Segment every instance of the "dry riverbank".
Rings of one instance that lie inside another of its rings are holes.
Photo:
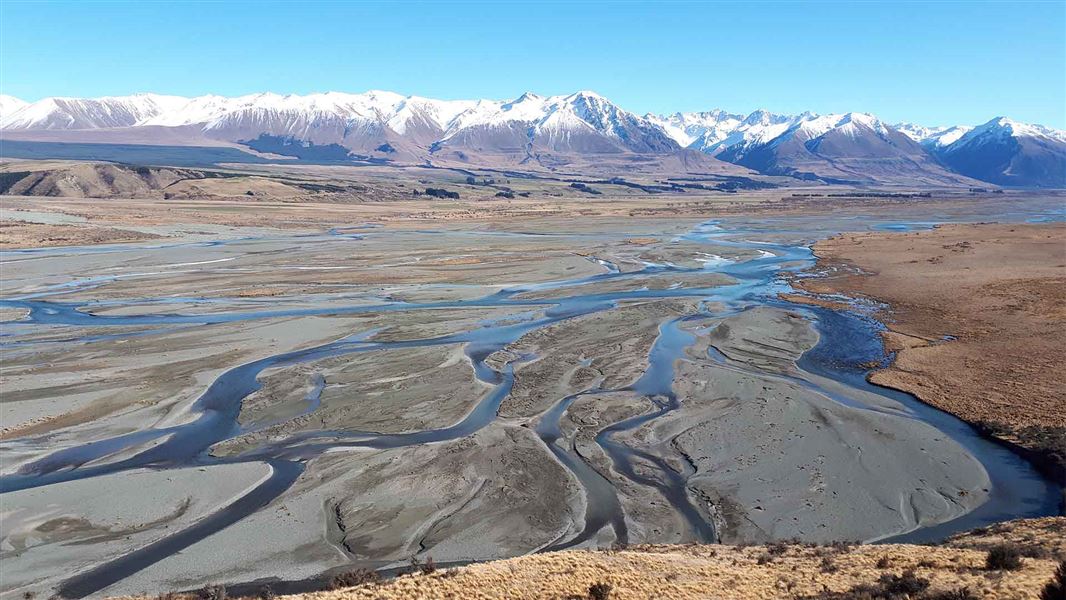
[[[797,287],[816,294],[843,294],[869,298],[887,305],[882,315],[889,329],[884,335],[887,350],[899,352],[891,366],[870,376],[873,382],[908,392],[1034,454],[1041,466],[1062,481],[1066,456],[1066,397],[1061,370],[1066,358],[1066,230],[1065,224],[1026,225],[958,224],[921,232],[843,234],[815,244],[814,250],[827,277],[798,280]]]
[[[1055,576],[1056,562],[1066,557],[1066,546],[1063,542],[1064,517],[1007,522],[991,530],[980,530],[955,537],[941,546],[885,545],[880,546],[773,544],[762,546],[687,545],[649,545],[613,550],[542,553],[451,569],[428,569],[382,582],[367,574],[354,574],[346,580],[354,584],[360,576],[370,580],[355,587],[347,587],[343,578],[334,579],[337,590],[282,597],[301,600],[484,599],[599,599],[622,600],[656,598],[685,599],[848,599],[905,598],[948,600],[983,598],[1004,600],[1037,598]],[[1021,553],[1018,568],[1004,569],[989,556],[992,549],[1004,554]]]

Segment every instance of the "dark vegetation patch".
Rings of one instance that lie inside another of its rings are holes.
[[[291,136],[275,136],[262,133],[257,139],[240,142],[250,148],[259,152],[291,156],[304,160],[326,161],[333,162],[347,162],[352,158],[351,153],[347,148],[335,143],[331,144],[317,145],[311,142],[298,140]]]
[[[423,192],[413,191],[413,196],[418,196],[424,194],[432,197],[452,199],[459,199],[461,194],[442,188],[435,188],[427,187]]]
[[[331,184],[317,183],[300,182],[293,185],[305,190],[313,192],[334,193],[361,192],[365,192],[367,188],[360,186],[347,186]]]
[[[980,433],[1005,443],[1032,463],[1046,476],[1055,481],[1066,481],[1066,427],[1033,425],[1017,428],[1001,422],[980,421],[973,424]]]
[[[670,178],[665,181],[677,191],[682,192],[686,189],[734,193],[740,190],[750,190],[773,189],[781,186],[773,183],[740,176],[727,176],[723,175],[710,178]]]
[[[668,192],[684,193],[683,186],[675,184],[664,185],[642,184],[628,181],[620,177],[613,177],[613,178],[589,181],[585,181],[563,180],[566,182],[572,182],[571,187],[575,187],[573,183],[577,183],[583,185],[590,184],[597,184],[616,185],[636,189],[648,194],[656,194]]]
[[[27,176],[31,174],[31,172],[6,172],[0,173],[0,194],[6,194],[14,185]]]
[[[578,182],[570,183],[570,187],[578,191],[589,194],[594,195],[601,195],[602,193],[600,191],[590,187],[584,183]]]
[[[600,582],[593,584],[589,587],[588,594],[589,600],[608,600],[612,589],[610,584]]]
[[[196,596],[201,600],[226,600],[227,596],[227,591],[225,585],[208,585],[198,591]]]
[[[901,193],[892,192],[848,192],[844,193],[830,193],[826,194],[814,193],[795,193],[790,196],[793,198],[819,198],[823,197],[828,198],[894,198],[898,199],[917,198],[931,198],[933,193],[927,192]]]
[[[1066,600],[1066,560],[1059,563],[1058,567],[1051,581],[1047,583],[1041,592],[1040,600]]]
[[[159,146],[139,144],[115,144],[40,142],[4,140],[0,155],[5,158],[105,161],[128,164],[166,165],[173,167],[198,167],[209,166],[219,163],[246,163],[263,164],[271,161],[231,147]]]
[[[990,570],[1017,570],[1022,568],[1022,553],[1016,544],[1000,544],[989,549],[986,559],[986,568]]]
[[[380,575],[374,571],[366,569],[357,569],[350,571],[336,574],[331,577],[328,583],[328,589],[334,590],[362,586],[375,585],[380,583],[381,579]]]
[[[931,600],[939,597],[925,593],[930,585],[930,580],[916,576],[913,570],[906,570],[901,575],[889,574],[882,575],[875,583],[865,583],[854,586],[850,589],[842,592],[834,592],[826,591],[816,596],[808,596],[812,600],[904,600],[914,598],[920,598],[924,600]]]
[[[980,597],[968,588],[960,588],[962,589],[933,592],[925,594],[921,600],[980,600]]]

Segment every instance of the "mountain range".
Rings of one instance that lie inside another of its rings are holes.
[[[512,100],[439,100],[372,90],[361,95],[335,92],[305,95],[256,94],[230,98],[211,95],[191,98],[152,94],[96,98],[46,98],[32,103],[0,95],[0,137],[10,140],[175,145],[236,145],[254,151],[304,157],[359,158],[406,164],[447,164],[564,169],[599,164],[646,169],[671,163],[691,172],[758,173],[830,182],[971,185],[984,182],[1007,186],[1066,187],[1066,132],[998,117],[978,126],[924,127],[908,123],[888,124],[867,113],[781,115],[759,110],[746,115],[717,110],[667,115],[637,115],[590,91],[547,97],[528,92]]]

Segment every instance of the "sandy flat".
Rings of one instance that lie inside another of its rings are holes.
[[[142,547],[152,541],[188,525],[233,501],[269,474],[269,467],[260,463],[155,471],[142,470],[9,493],[3,496],[3,530],[0,539],[0,555],[4,563],[4,576],[0,585],[0,594],[20,589],[46,590],[71,574],[123,553]]]
[[[1059,439],[1066,430],[1066,392],[1060,372],[1066,356],[1066,224],[984,225],[947,225],[917,233],[844,234],[815,245],[822,266],[839,274],[826,278],[802,280],[801,286],[808,291],[866,296],[886,305],[883,315],[891,331],[884,337],[888,348],[899,352],[891,367],[872,375],[873,382],[911,392],[921,399],[973,423],[987,423],[999,435],[1045,454],[1066,455]],[[1049,465],[1061,475],[1064,466],[1061,457]]]

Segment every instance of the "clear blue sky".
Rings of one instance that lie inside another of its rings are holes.
[[[1066,128],[1066,2],[843,3],[597,2],[476,3],[324,2],[317,3],[26,2],[0,0],[0,91],[30,100],[53,95],[86,96],[117,95],[146,91],[184,95],[212,94],[235,95],[260,91],[290,92],[387,90],[440,98],[513,98],[528,89],[545,95],[592,89],[635,112],[691,111],[719,107],[743,113],[759,107],[782,112],[868,110],[889,121],[908,120],[929,125],[982,122],[997,115]]]

